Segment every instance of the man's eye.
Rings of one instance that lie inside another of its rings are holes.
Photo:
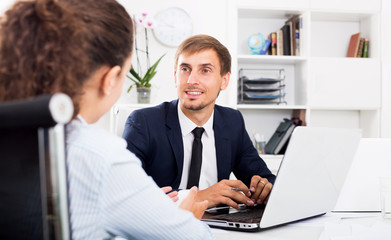
[[[207,73],[211,72],[210,69],[203,69],[204,74],[205,73]]]
[[[181,71],[189,71],[189,68],[185,67],[183,67],[182,66]]]

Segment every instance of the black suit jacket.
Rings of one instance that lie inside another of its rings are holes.
[[[141,160],[143,168],[154,180],[161,187],[166,186],[170,186],[174,189],[178,189],[182,174],[184,153],[182,135],[177,110],[178,99],[171,102],[166,102],[154,107],[137,110],[131,113],[126,122],[123,136],[128,144],[128,149],[135,154]],[[234,172],[235,176],[249,186],[252,176],[257,175],[267,178],[270,182],[274,183],[275,177],[269,170],[264,162],[259,156],[250,139],[245,127],[243,117],[239,111],[229,108],[215,105],[213,126],[215,137],[215,141],[218,176],[218,181],[229,178],[230,173]]]

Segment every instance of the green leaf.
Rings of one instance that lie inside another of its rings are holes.
[[[166,54],[163,54],[147,71],[143,79],[143,82],[148,83],[149,83],[149,81],[154,77],[156,73],[156,69],[161,60],[165,55]]]
[[[140,81],[138,81],[134,79],[129,76],[126,77],[135,83],[135,84],[139,84]]]
[[[130,72],[137,80],[142,81],[142,79],[139,75],[134,69],[132,65],[132,69],[131,67]]]
[[[129,93],[133,86],[135,85],[138,87],[151,87],[151,84],[149,83],[156,74],[157,73],[156,69],[161,60],[166,54],[164,54],[148,69],[143,78],[141,78],[139,74],[135,71],[133,67],[131,69],[129,72],[131,75],[132,76],[127,75],[127,79],[128,78],[135,84],[133,84],[128,88],[127,92]],[[134,78],[130,77],[133,76]]]
[[[134,85],[130,85],[127,91],[127,93],[129,93],[133,86]]]

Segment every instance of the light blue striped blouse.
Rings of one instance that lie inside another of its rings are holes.
[[[189,212],[178,208],[162,191],[144,171],[138,158],[126,149],[126,141],[104,130],[90,126],[79,116],[79,120],[73,120],[67,127],[67,156],[70,199],[70,219],[73,239],[106,239],[114,236],[118,236],[129,239],[213,239],[212,233],[206,224],[198,220]]]

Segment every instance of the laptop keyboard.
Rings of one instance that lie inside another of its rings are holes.
[[[230,221],[244,221],[251,220],[256,218],[260,219],[262,216],[265,208],[263,207],[244,207],[246,208],[242,210],[242,209],[235,213],[223,214],[221,214],[214,216],[209,217],[212,219],[216,219]]]

